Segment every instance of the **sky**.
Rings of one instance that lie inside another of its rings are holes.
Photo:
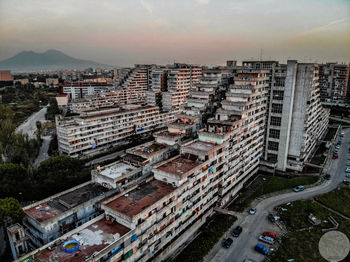
[[[288,59],[294,59],[304,62],[350,62],[350,0],[68,0],[0,0],[0,60],[6,59],[22,51],[44,52],[49,49],[56,49],[76,58],[91,60],[111,65],[122,66],[130,66],[136,63],[151,63],[164,64],[178,62],[212,65],[225,64],[226,60],[272,59],[284,62]]]

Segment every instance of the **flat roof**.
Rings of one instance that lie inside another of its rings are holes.
[[[138,214],[148,207],[152,205],[161,199],[175,190],[172,186],[166,183],[157,180],[153,180],[145,184],[144,184],[122,196],[105,204],[108,207],[118,212],[130,217],[134,216]]]
[[[156,168],[165,172],[179,176],[181,176],[186,173],[193,169],[199,165],[202,164],[196,160],[191,160],[180,156],[175,158],[174,158],[169,161],[167,161]]]
[[[99,172],[102,175],[108,177],[112,179],[115,179],[124,175],[129,174],[137,169],[133,166],[125,163],[121,161],[119,161],[107,167],[103,170]]]
[[[148,143],[137,146],[127,150],[128,151],[131,153],[138,155],[140,155],[147,158],[166,148],[168,146],[155,142],[150,142],[152,143]]]
[[[184,134],[180,133],[172,133],[168,131],[162,131],[154,133],[155,138],[156,137],[158,136],[162,137],[175,138],[184,136]]]
[[[101,186],[92,183],[78,188],[73,191],[60,195],[54,198],[25,210],[24,211],[27,215],[39,222],[43,222],[61,214],[70,209],[85,202],[102,194],[108,190]]]
[[[51,247],[44,250],[39,254],[35,256],[36,261],[40,261],[44,262],[51,261],[50,259],[55,259],[52,261],[62,262],[71,261],[78,262],[82,262],[86,260],[86,257],[90,257],[94,253],[100,251],[114,242],[130,231],[130,229],[122,225],[115,222],[109,225],[105,219],[100,219],[94,223],[84,228],[78,232],[70,236],[67,240],[78,240],[80,245],[78,250],[71,253],[67,253],[63,251],[63,245],[66,241],[55,241]]]
[[[197,151],[207,152],[215,148],[216,146],[217,145],[208,142],[200,141],[196,141],[190,144],[184,147],[193,150],[199,150]]]

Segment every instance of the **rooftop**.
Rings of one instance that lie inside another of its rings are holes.
[[[168,131],[161,131],[159,132],[154,133],[155,138],[156,137],[160,136],[158,137],[162,137],[175,138],[182,137],[185,135],[181,133],[172,133]]]
[[[215,148],[216,146],[217,145],[207,142],[200,141],[196,141],[188,145],[186,145],[186,148],[197,151],[208,152]]]
[[[125,163],[121,161],[118,161],[108,166],[104,167],[101,168],[99,173],[104,176],[108,177],[112,179],[115,179],[124,175],[130,174],[131,173],[136,170],[136,167],[133,166]]]
[[[106,201],[105,205],[110,208],[125,215],[130,217],[134,216],[138,214],[148,207],[152,205],[161,199],[175,190],[171,185],[162,182],[157,180],[153,180],[148,183],[144,184],[122,196],[109,202]]]
[[[166,148],[166,146],[162,144],[155,142],[151,142],[149,143],[143,144],[139,146],[134,147],[128,150],[127,151],[127,152],[144,157],[146,158],[158,153],[160,151]]]
[[[87,227],[69,237],[67,240],[78,240],[80,245],[79,250],[71,253],[67,253],[63,251],[63,244],[66,242],[60,241],[56,241],[51,247],[44,250],[42,252],[35,256],[36,261],[45,262],[49,261],[64,262],[68,261],[81,262],[86,260],[86,257],[90,257],[92,254],[101,250],[114,242],[130,231],[130,229],[122,225],[115,222],[112,224],[108,224],[106,220],[101,219]]]
[[[90,183],[86,185],[78,188],[73,191],[68,192],[42,203],[25,210],[24,211],[27,215],[39,222],[43,222],[61,214],[70,209],[85,202],[102,194],[107,191],[104,187]]]
[[[182,156],[177,157],[165,162],[155,168],[165,172],[176,175],[181,177],[184,174],[190,171],[202,163],[199,162],[195,159],[188,159]]]

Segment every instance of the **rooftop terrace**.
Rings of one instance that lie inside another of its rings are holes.
[[[131,165],[125,163],[121,161],[119,161],[112,164],[102,168],[99,173],[102,175],[112,179],[116,179],[124,175],[130,174],[137,169],[137,168]]]
[[[166,146],[162,144],[155,142],[151,142],[149,143],[143,144],[139,146],[137,146],[127,150],[128,153],[130,153],[138,155],[146,158],[158,153],[160,151],[166,148]]]
[[[175,190],[173,187],[168,184],[162,182],[157,180],[153,180],[148,183],[144,184],[137,188],[120,197],[109,202],[108,203],[108,199],[105,204],[108,207],[118,212],[130,217],[134,216],[138,214],[148,207],[152,205],[161,199]]]
[[[99,251],[111,244],[113,242],[119,239],[124,235],[130,231],[130,229],[122,225],[115,222],[112,224],[107,223],[107,220],[101,219],[94,223],[69,237],[67,240],[75,240],[79,241],[80,246],[78,250],[74,252],[70,253],[66,253],[63,249],[63,245],[65,242],[61,241],[57,241],[51,246],[35,256],[35,261],[46,262],[51,261],[62,262],[71,261],[78,262],[82,262],[86,260],[86,257],[90,257],[94,253]]]
[[[164,162],[160,165],[156,167],[155,168],[168,173],[176,175],[181,177],[188,172],[192,170],[201,164],[201,162],[200,162],[195,159],[188,159],[182,156],[178,156],[178,157],[170,159],[169,161]]]
[[[43,222],[61,214],[70,209],[85,202],[102,194],[107,191],[104,187],[90,183],[69,192],[65,193],[47,201],[34,206],[28,209],[24,210],[26,214],[34,219],[39,222]]]
[[[207,142],[200,141],[196,141],[190,144],[186,145],[186,148],[197,151],[208,152],[215,148],[216,146],[215,144]]]

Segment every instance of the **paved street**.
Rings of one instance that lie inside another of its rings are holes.
[[[43,108],[39,111],[35,113],[34,113],[19,126],[17,127],[16,131],[17,133],[28,134],[29,138],[31,139],[36,138],[36,135],[34,133],[36,130],[37,129],[36,124],[37,121],[44,121],[45,119],[45,115],[47,111],[47,107]]]
[[[35,161],[34,164],[34,165],[38,165],[43,161],[49,158],[48,151],[51,140],[51,136],[42,136],[42,143],[38,156]]]
[[[221,240],[205,258],[204,261],[231,262],[240,262],[247,258],[253,259],[255,261],[262,261],[265,257],[254,251],[254,246],[258,243],[257,238],[263,231],[279,231],[278,227],[271,224],[267,219],[267,215],[276,206],[293,201],[304,199],[308,199],[320,194],[326,193],[335,189],[345,178],[345,171],[348,155],[348,150],[350,138],[350,131],[345,130],[345,136],[341,147],[339,151],[339,159],[334,160],[330,159],[328,168],[328,172],[332,175],[331,180],[327,180],[323,183],[317,186],[309,188],[299,193],[291,192],[280,195],[277,195],[263,200],[256,205],[257,211],[256,215],[240,214],[237,220],[233,227],[240,225],[243,227],[243,231],[239,238],[234,240],[234,242],[228,250],[221,247]],[[231,231],[230,229],[227,234]]]

